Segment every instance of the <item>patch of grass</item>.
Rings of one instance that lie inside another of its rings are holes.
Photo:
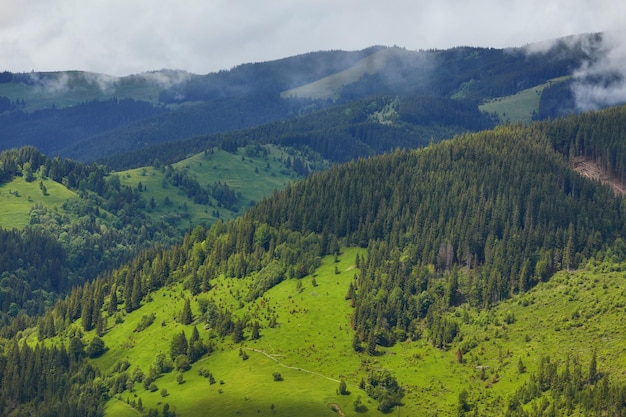
[[[479,106],[479,109],[483,112],[492,113],[496,113],[502,122],[528,122],[532,121],[533,116],[539,109],[540,100],[543,89],[554,83],[561,82],[569,77],[561,77],[550,80],[546,83],[521,91],[513,95],[495,98]]]
[[[39,204],[49,209],[57,209],[62,210],[62,206],[64,202],[70,199],[79,198],[76,194],[60,184],[48,179],[41,180],[47,191],[45,196],[40,186],[40,180],[37,179],[31,182],[27,182],[21,177],[16,177],[11,181],[0,185],[0,227],[7,228],[22,228],[30,223],[30,217],[29,213],[31,209],[35,204]]]
[[[144,189],[142,195],[148,215],[157,221],[170,221],[184,231],[192,225],[203,223],[212,224],[219,219],[226,220],[236,217],[264,197],[270,195],[274,190],[283,188],[289,181],[297,178],[293,172],[286,167],[285,163],[289,155],[284,151],[274,146],[265,146],[268,152],[267,156],[247,156],[244,149],[231,153],[216,149],[211,152],[197,154],[174,164],[173,168],[185,171],[204,187],[210,186],[217,182],[225,183],[239,195],[240,209],[237,213],[222,207],[213,198],[210,205],[197,204],[180,190],[164,181],[166,171],[150,167],[144,167],[116,173],[120,178],[122,184],[137,188],[140,182]],[[154,200],[154,207],[149,203]],[[167,197],[169,205],[165,203]],[[219,211],[219,217],[215,216]]]
[[[139,417],[143,414],[137,410],[133,408],[124,401],[117,399],[112,399],[107,402],[105,409],[105,414],[118,417]]]

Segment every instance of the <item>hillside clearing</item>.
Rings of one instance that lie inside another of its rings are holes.
[[[548,81],[547,83],[542,84],[520,91],[513,95],[500,97],[495,98],[479,106],[480,110],[489,114],[496,113],[502,122],[529,122],[533,120],[533,116],[538,112],[542,93],[544,89],[555,83],[564,81],[570,77],[560,77]]]
[[[613,177],[596,162],[589,158],[581,157],[576,157],[573,162],[573,169],[584,177],[599,181],[604,184],[610,186],[614,193],[618,196],[622,196],[626,195],[626,185]]]

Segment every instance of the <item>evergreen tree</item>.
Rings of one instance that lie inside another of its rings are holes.
[[[182,311],[180,315],[180,320],[182,324],[187,325],[192,323],[193,319],[192,311],[191,310],[190,301],[189,299],[185,299],[184,306]]]
[[[189,346],[184,330],[179,333],[175,333],[172,338],[170,345],[170,357],[174,360],[180,355],[187,355]]]

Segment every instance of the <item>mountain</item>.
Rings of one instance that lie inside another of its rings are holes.
[[[622,373],[624,330],[618,318],[623,309],[624,236],[623,199],[609,186],[575,172],[581,158],[615,184],[624,183],[623,143],[617,139],[626,133],[626,106],[528,125],[511,125],[461,136],[417,150],[400,150],[331,167],[275,192],[236,220],[193,229],[178,246],[144,252],[126,264],[74,290],[30,328],[25,328],[6,343],[0,356],[1,404],[6,414],[56,414],[74,407],[89,415],[201,415],[207,412],[222,415],[379,415],[387,413],[454,415],[620,415],[626,391]],[[34,383],[44,363],[53,363],[55,372]],[[94,395],[82,401],[80,388]]]
[[[528,89],[546,90],[546,100],[526,104],[521,119],[542,118],[575,111],[576,104],[571,92],[570,78],[577,69],[602,60],[607,53],[601,33],[555,40],[550,47],[531,46],[504,49],[462,47],[445,50],[410,51],[397,47],[377,46],[354,52],[337,51],[315,52],[268,62],[244,64],[228,70],[202,75],[165,70],[119,78],[90,73],[70,72],[22,74],[3,73],[0,79],[0,145],[2,149],[26,145],[35,146],[47,155],[68,157],[83,161],[93,161],[187,138],[237,131],[332,108],[350,111],[351,104],[370,98],[375,101],[391,97],[411,101],[456,101],[460,107],[478,110],[478,106],[490,100],[489,112],[504,121],[515,120],[501,108],[502,99]],[[447,121],[447,106],[425,106],[413,107],[405,120],[415,129],[424,129],[423,117],[431,121],[434,112],[442,130],[461,128],[473,131],[485,126]],[[588,79],[590,85],[604,86],[606,78],[593,76]],[[394,149],[397,145],[389,144],[382,151]]]

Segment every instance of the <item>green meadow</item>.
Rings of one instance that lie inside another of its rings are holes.
[[[495,98],[479,106],[479,108],[482,112],[493,113],[497,114],[502,122],[528,122],[532,121],[533,116],[539,109],[539,105],[542,93],[544,89],[554,83],[562,82],[570,77],[561,77],[550,80],[546,83],[523,90],[513,95]]]
[[[114,318],[109,318],[109,329],[103,338],[109,350],[94,362],[106,374],[120,360],[127,360],[131,365],[129,372],[137,365],[146,373],[157,353],[169,353],[169,345],[174,334],[184,331],[188,337],[196,325],[202,339],[216,343],[215,352],[195,363],[184,375],[185,383],[178,384],[175,371],[156,379],[157,391],[149,392],[140,384],[135,384],[133,393],[126,392],[110,400],[107,406],[107,415],[137,415],[136,410],[126,404],[141,397],[144,409],[161,408],[166,402],[180,415],[252,416],[257,415],[294,416],[331,416],[335,414],[329,406],[335,404],[349,415],[354,401],[359,394],[367,404],[367,395],[358,392],[357,381],[348,385],[353,395],[343,396],[336,394],[340,378],[348,379],[360,365],[359,357],[351,353],[350,307],[345,299],[346,289],[353,276],[352,269],[357,250],[351,248],[343,254],[336,265],[332,257],[325,258],[315,277],[285,281],[254,302],[241,305],[238,298],[253,284],[250,278],[236,280],[219,278],[212,282],[213,289],[208,293],[198,295],[191,304],[195,318],[199,317],[197,299],[205,297],[231,309],[235,315],[253,317],[262,323],[261,338],[234,345],[229,335],[222,340],[198,322],[185,326],[176,321],[187,295],[178,284],[150,294],[150,301],[138,310],[123,317],[123,323],[114,324]],[[154,323],[141,332],[134,332],[142,316],[153,312],[157,315]],[[209,369],[217,381],[213,385],[197,373],[202,368]],[[275,315],[278,324],[273,328],[267,327],[267,313],[270,309]],[[273,374],[281,373],[283,381],[274,381]],[[248,360],[240,358],[240,349],[248,354]],[[93,337],[92,332],[85,335],[87,341]],[[341,273],[335,274],[335,264]],[[164,398],[161,389],[168,390]]]
[[[313,276],[285,280],[258,299],[248,303],[242,301],[254,278],[232,279],[221,277],[212,280],[212,290],[192,298],[178,283],[149,294],[144,306],[129,314],[119,313],[121,320],[110,317],[104,340],[109,351],[93,361],[107,376],[119,360],[130,362],[129,374],[138,366],[146,373],[158,353],[168,354],[172,337],[183,330],[188,337],[196,325],[202,340],[214,343],[214,352],[198,361],[185,373],[182,385],[176,379],[177,371],[164,374],[155,381],[157,388],[153,393],[136,382],[132,390],[115,395],[107,404],[107,416],[137,416],[137,411],[129,405],[141,400],[144,410],[163,408],[166,403],[180,416],[334,416],[340,409],[343,416],[370,416],[383,415],[376,408],[378,404],[359,389],[359,383],[371,370],[388,369],[406,391],[402,406],[393,411],[393,415],[456,416],[459,392],[467,390],[469,402],[479,415],[502,415],[510,395],[535,372],[542,357],[548,355],[553,362],[562,363],[569,357],[582,363],[585,370],[593,352],[597,352],[598,368],[616,378],[623,378],[626,367],[626,324],[623,319],[626,308],[626,277],[622,271],[611,272],[606,264],[590,264],[585,271],[563,272],[526,293],[517,295],[490,310],[476,310],[463,305],[446,314],[460,323],[460,335],[444,350],[433,348],[424,332],[422,339],[402,342],[388,348],[378,346],[375,357],[352,349],[351,307],[344,297],[355,273],[354,262],[357,253],[364,255],[364,249],[345,249],[336,261],[333,256],[325,257]],[[247,328],[244,342],[234,343],[229,335],[222,339],[202,323],[198,300],[207,298],[222,308],[229,308],[235,317],[246,317],[261,322],[260,338],[253,341]],[[176,321],[186,298],[191,298],[195,322],[185,326]],[[140,332],[135,331],[142,317],[152,313],[156,315],[154,323]],[[343,378],[351,395],[339,395],[336,390]],[[215,379],[214,385],[197,372],[202,369],[210,370]],[[358,398],[365,407],[356,411],[354,403]],[[93,337],[93,331],[83,335],[86,343]],[[274,381],[274,373],[280,373],[283,381]],[[35,333],[30,333],[30,340],[35,344]],[[269,327],[272,316],[277,326]],[[465,352],[459,361],[458,350]],[[520,361],[526,370],[520,372]]]
[[[143,189],[142,198],[146,206],[146,213],[156,221],[163,220],[173,222],[182,230],[187,230],[194,225],[202,223],[211,224],[219,219],[226,220],[236,217],[264,197],[269,195],[275,190],[283,189],[289,181],[297,179],[296,174],[285,166],[289,153],[273,145],[267,145],[262,148],[267,151],[267,155],[262,154],[249,156],[245,149],[232,153],[217,149],[197,154],[171,165],[174,169],[183,171],[192,177],[204,188],[218,182],[226,184],[239,195],[239,211],[234,211],[221,207],[213,198],[210,206],[197,204],[182,191],[165,181],[165,169],[158,169],[154,167],[143,167],[116,173],[120,178],[122,184],[137,188],[140,182]],[[153,207],[149,201],[154,201]]]
[[[53,210],[62,210],[63,203],[68,200],[78,198],[76,194],[60,184],[48,179],[40,180],[46,190],[45,196],[41,187],[39,179],[27,183],[22,177],[16,177],[11,181],[0,185],[0,227],[7,228],[22,228],[30,223],[30,211],[33,206],[38,204]]]
[[[218,182],[226,184],[238,194],[239,208],[236,212],[222,207],[213,199],[211,205],[197,204],[181,190],[165,181],[165,170],[152,167],[144,167],[111,174],[118,176],[122,185],[128,185],[136,189],[141,182],[143,190],[141,194],[146,212],[156,222],[164,221],[175,225],[183,232],[198,224],[212,224],[220,219],[227,220],[238,216],[262,198],[286,186],[288,182],[297,179],[297,175],[286,166],[286,160],[294,157],[280,148],[270,145],[266,145],[267,155],[248,156],[244,149],[231,153],[216,149],[209,153],[200,153],[172,165],[176,169],[185,172],[197,180],[201,186],[206,187]],[[22,228],[30,223],[30,210],[37,204],[51,210],[61,210],[66,214],[62,207],[66,201],[80,198],[77,194],[64,186],[47,178],[27,182],[19,176],[8,182],[0,185],[0,227],[9,228]],[[41,188],[40,182],[45,188],[46,195]],[[149,203],[154,200],[154,206]]]

